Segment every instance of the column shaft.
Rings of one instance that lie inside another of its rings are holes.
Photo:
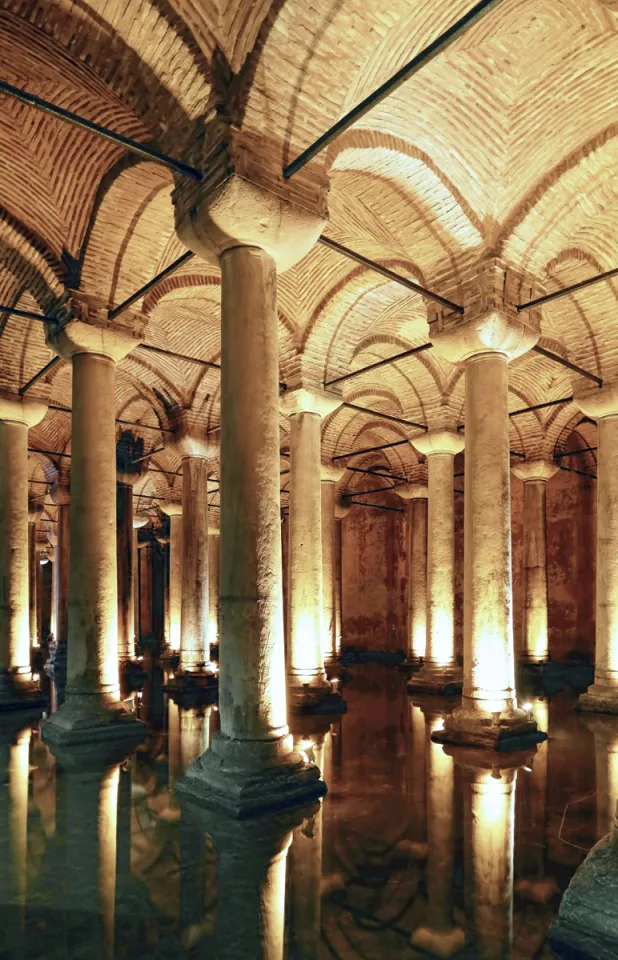
[[[181,641],[182,578],[182,567],[183,545],[182,535],[183,525],[181,515],[170,515],[170,535],[169,556],[170,560],[169,581],[170,647],[175,651],[180,651]]]
[[[134,528],[132,532],[132,564],[134,573],[133,580],[133,627],[134,649],[137,653],[141,637],[140,622],[140,602],[139,598],[140,582],[139,554],[138,543],[138,529]]]
[[[427,555],[428,533],[428,499],[417,498],[410,501],[409,513],[408,562],[408,659],[414,662],[426,657],[427,650]]]
[[[116,483],[116,523],[118,606],[118,656],[120,661],[130,659],[134,654],[134,604],[133,533],[133,489],[130,484]]]
[[[140,632],[142,639],[152,637],[154,629],[153,614],[153,546],[149,541],[139,545],[139,610]]]
[[[326,681],[323,664],[322,637],[322,546],[321,523],[321,418],[317,412],[299,412],[290,417],[290,519],[289,542],[289,633],[290,642],[288,669],[291,688],[301,692],[303,687],[323,687]]]
[[[219,641],[219,577],[220,573],[219,554],[220,543],[219,542],[219,533],[215,534],[209,534],[209,618],[208,641],[210,649],[214,645],[218,645]]]
[[[454,633],[454,526],[453,453],[432,453],[427,458],[428,466],[427,575],[427,642],[425,662],[428,666],[455,668]]]
[[[598,419],[597,509],[596,610],[595,686],[618,688],[618,416],[607,416]]]
[[[57,545],[56,550],[56,561],[54,565],[55,582],[56,586],[55,594],[56,600],[56,642],[66,644],[68,635],[69,582],[70,530],[70,503],[58,503]]]
[[[490,353],[477,355],[466,362],[466,439],[464,537],[464,673],[462,706],[465,710],[494,712],[507,711],[515,705],[513,640],[508,393],[508,367],[505,355]]]
[[[342,593],[342,519],[336,518],[335,525],[334,562],[334,571],[335,591],[334,595],[335,611],[335,649],[336,657],[339,657],[341,653],[343,634],[343,616]]]
[[[525,659],[535,662],[545,661],[549,658],[548,615],[547,552],[546,543],[546,480],[529,480],[524,483],[524,601],[523,624],[523,654]]]
[[[27,461],[28,427],[24,422],[0,421],[0,673],[10,671],[29,679],[31,674],[30,661],[30,639],[28,593],[29,565],[28,548],[28,472]]]
[[[39,642],[39,633],[37,619],[37,587],[38,585],[37,564],[36,525],[36,521],[28,521],[28,576],[29,598],[29,622],[30,642],[32,646],[37,646]]]
[[[336,537],[335,503],[336,489],[336,484],[331,481],[321,481],[321,517],[322,539],[322,650],[323,662],[336,660],[337,656],[336,633],[336,579],[335,575]]]
[[[208,461],[200,457],[184,457],[183,462],[183,511],[182,515],[183,533],[181,623],[181,668],[190,673],[210,662],[208,640],[209,591],[208,558],[208,506],[207,495]]]

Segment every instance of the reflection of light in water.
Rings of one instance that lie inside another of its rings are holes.
[[[116,878],[117,832],[117,814],[120,767],[115,765],[103,778],[99,796],[98,839],[99,852],[97,878],[97,888],[99,893],[103,932],[107,957],[112,960],[114,955],[114,930]]]
[[[13,889],[16,906],[20,909],[25,909],[26,891],[26,870],[29,758],[31,731],[28,727],[17,735],[16,743],[9,748],[9,768],[10,834],[11,864],[13,876]]]

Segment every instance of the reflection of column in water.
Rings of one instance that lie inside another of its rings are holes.
[[[463,947],[465,939],[464,932],[453,924],[453,891],[455,844],[454,819],[454,759],[443,751],[442,746],[431,741],[431,734],[442,726],[442,718],[438,713],[426,711],[427,834],[428,857],[427,874],[428,909],[425,923],[412,933],[412,943],[443,958],[451,957]]]
[[[466,860],[467,912],[470,919],[478,960],[509,960],[512,948],[514,808],[517,767],[529,762],[529,757],[516,754],[509,756],[485,753],[473,757],[473,751],[447,748],[464,770],[464,824]]]
[[[177,704],[170,700],[168,704],[168,740],[169,762],[169,780],[170,786],[183,775],[189,764],[203,753],[209,747],[212,736],[211,726],[212,706],[196,708],[182,709]]]
[[[517,893],[528,894],[537,902],[546,902],[558,889],[555,878],[545,877],[546,844],[548,740],[539,745],[531,767],[525,767],[518,778],[515,852],[517,867],[516,872],[520,878],[516,885]],[[531,697],[532,712],[540,729],[548,731],[549,727],[548,702],[540,697]]]
[[[0,910],[0,953],[16,960],[22,956],[26,899],[26,873],[29,755],[31,732],[29,727],[16,733],[3,723],[0,733],[2,740],[0,744],[0,778],[9,782],[0,789]]]
[[[618,796],[618,728],[615,717],[598,715],[587,715],[583,714],[582,720],[594,736],[595,750],[597,824],[597,840],[611,832],[614,824],[616,805],[616,800]]]
[[[411,712],[412,742],[410,753],[410,777],[409,781],[410,795],[410,810],[408,843],[411,853],[418,856],[425,856],[427,849],[427,811],[426,788],[426,747],[425,718],[421,708],[410,701],[409,708]]]
[[[301,825],[294,830],[289,854],[288,867],[290,903],[290,960],[318,960],[321,924],[321,891],[323,836],[323,809],[317,803],[307,814]],[[331,739],[331,733],[317,736],[308,758],[314,760],[324,775],[324,756],[331,753],[330,745],[326,749],[326,738]]]

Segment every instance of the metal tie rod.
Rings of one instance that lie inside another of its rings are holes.
[[[414,281],[395,272],[348,248],[328,237],[322,235],[317,242],[369,268],[387,278],[407,288],[447,307],[460,314],[464,312],[463,307],[431,291]]]
[[[0,308],[0,313],[5,314],[9,316],[13,315],[22,318],[34,320],[45,323],[47,322],[57,324],[58,322],[57,318],[36,313],[12,307],[1,305]]]
[[[144,296],[169,276],[176,272],[183,264],[187,262],[195,256],[193,252],[188,250],[167,267],[160,272],[137,291],[120,304],[108,312],[108,319],[113,320],[138,300]]]
[[[568,451],[553,455],[555,460],[564,458],[583,454],[589,452],[597,452],[597,446],[587,446],[589,447],[578,448],[572,451]]]
[[[4,93],[27,105],[34,107],[55,117],[124,147],[126,149],[144,158],[166,166],[187,177],[199,181],[203,180],[203,173],[197,169],[157,151],[154,147],[148,145],[124,136],[56,105],[35,95],[0,80],[0,93]]]
[[[343,402],[340,406],[362,413],[374,416],[378,418],[404,425],[414,427],[425,431],[429,430],[427,426],[379,411],[357,405],[353,403]]]
[[[537,353],[593,381],[600,387],[603,385],[603,379],[558,355],[536,344],[531,350]]]
[[[375,504],[368,502],[359,501],[355,500],[349,500],[349,504],[359,505],[365,507],[387,511],[392,512],[397,512],[402,513],[405,511],[400,508],[396,508],[383,505]]]
[[[25,384],[19,388],[18,393],[19,396],[23,396],[37,381],[57,365],[61,360],[60,356],[55,356],[42,368]]]
[[[353,493],[347,494],[343,494],[343,499],[348,499],[357,496],[365,496],[387,491],[395,491],[400,484],[395,483],[395,484],[388,486],[384,486],[379,488],[375,488],[368,490],[356,491]]]
[[[337,137],[360,119],[374,107],[447,48],[473,25],[500,3],[500,0],[481,0],[457,21],[377,89],[336,123],[282,170],[284,178],[289,179],[314,157],[321,152]]]
[[[564,404],[573,401],[573,395],[568,397],[544,402],[527,407],[518,409],[514,411],[509,412],[509,417],[512,417],[541,409]]]
[[[618,275],[618,267],[579,282],[570,286],[517,306],[516,309],[519,312],[533,308],[563,297],[588,287],[604,281]]]
[[[334,461],[348,458],[354,456],[372,452],[379,451],[384,449],[391,448],[410,443],[410,441],[406,439],[397,441],[355,451],[344,454],[334,456],[330,459]]]
[[[359,369],[324,383],[325,387],[340,383],[356,377],[363,374],[425,351],[432,348],[433,344],[429,342],[392,356]]]

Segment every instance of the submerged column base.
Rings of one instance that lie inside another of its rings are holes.
[[[327,789],[316,764],[305,760],[301,754],[292,750],[292,735],[287,735],[274,741],[255,741],[235,740],[219,732],[214,737],[210,748],[189,766],[184,776],[175,783],[175,788],[180,795],[208,807],[218,808],[237,818],[254,815],[263,810],[299,806],[324,795]]]
[[[121,701],[110,701],[99,695],[71,694],[69,689],[66,702],[44,722],[41,728],[42,741],[51,746],[70,746],[75,744],[94,743],[105,741],[134,740],[140,742],[146,735],[146,724],[130,713]]]
[[[522,750],[547,739],[547,734],[539,729],[535,720],[526,712],[517,708],[494,713],[478,711],[462,705],[445,718],[444,728],[433,733],[431,738],[433,742],[460,745],[464,745],[502,752]]]
[[[27,677],[22,677],[18,674],[0,670],[0,712],[31,708],[46,705],[47,699],[34,681]]]
[[[576,705],[576,709],[583,712],[600,713],[618,715],[618,686],[608,685],[601,683],[595,683],[584,693],[580,694]]]
[[[462,690],[463,678],[462,670],[455,664],[444,667],[436,664],[425,662],[419,672],[409,680],[407,687],[408,692],[414,692],[427,693],[450,696],[459,694]]]
[[[185,707],[213,704],[217,702],[219,686],[217,673],[205,670],[203,671],[190,672],[186,671],[179,673],[169,678],[164,686],[164,691],[179,705]]]

